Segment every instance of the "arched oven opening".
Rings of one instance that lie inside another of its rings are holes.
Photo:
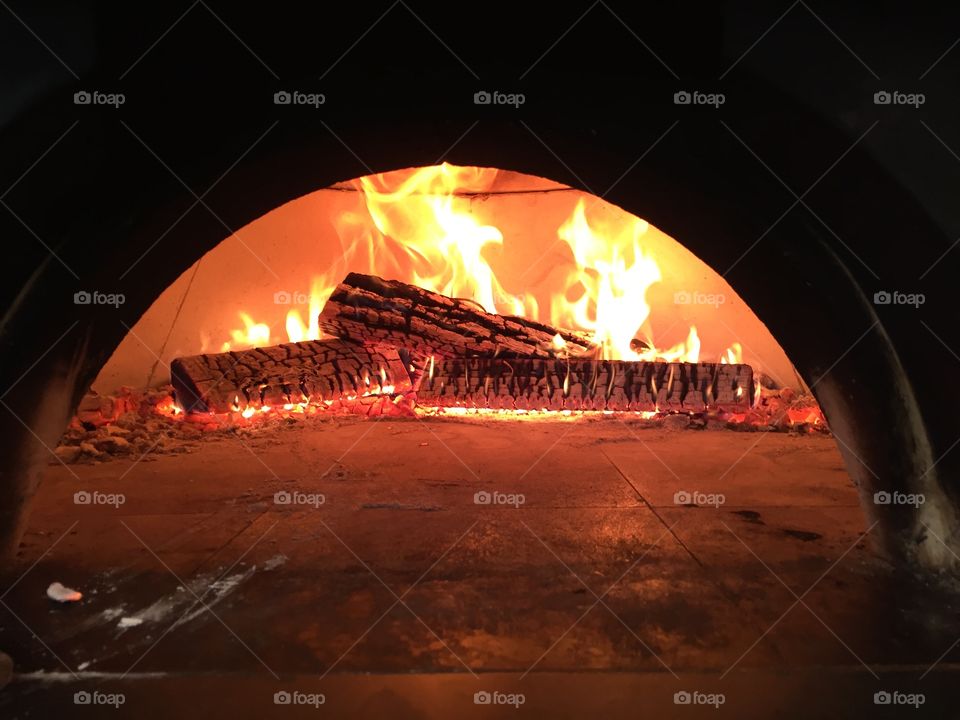
[[[20,577],[5,601],[47,644],[42,646],[19,624],[2,628],[22,672],[46,673],[57,659],[84,679],[167,672],[261,674],[274,692],[289,692],[273,675],[322,673],[323,689],[365,672],[390,700],[396,673],[444,673],[468,705],[495,686],[499,697],[557,698],[560,681],[541,693],[522,689],[556,672],[609,669],[641,673],[668,705],[690,689],[676,678],[707,671],[700,693],[728,692],[740,669],[854,667],[866,676],[883,664],[932,662],[945,648],[940,596],[918,600],[892,569],[933,577],[955,563],[952,412],[928,331],[882,299],[891,286],[872,282],[858,258],[889,278],[904,254],[872,239],[894,236],[936,258],[943,238],[922,209],[855,140],[864,129],[837,131],[778,96],[733,84],[730,96],[764,99],[725,127],[709,116],[622,112],[601,128],[589,108],[568,107],[569,78],[554,78],[561,103],[522,117],[429,99],[386,123],[380,106],[346,120],[244,115],[210,141],[194,128],[168,134],[134,107],[123,129],[87,117],[39,167],[56,212],[15,192],[8,201],[43,238],[55,238],[66,268],[48,257],[15,282],[4,328],[6,384],[3,423],[2,544]],[[808,199],[823,221],[796,207],[730,130],[786,176],[821,180]],[[34,604],[46,589],[63,601],[82,593],[80,604]],[[15,175],[40,156],[46,145],[20,158]],[[646,94],[671,99],[678,88],[663,84]],[[794,685],[779,699],[788,704],[809,692]],[[785,142],[793,123],[802,127],[804,142]]]
[[[292,417],[341,410],[362,414],[419,415],[582,417],[596,413],[653,420],[680,413],[670,424],[744,424],[765,428],[825,429],[825,422],[809,391],[775,339],[723,278],[655,227],[586,192],[519,173],[444,165],[374,175],[339,184],[286,204],[236,233],[185,271],[134,325],[93,383],[73,429],[90,431],[143,404],[136,391],[174,382],[157,413],[208,428],[253,425],[266,414]],[[70,458],[93,454],[75,443],[62,451]],[[115,394],[124,385],[130,397]]]
[[[690,653],[688,616],[672,613],[703,567],[743,571],[742,549],[795,579],[807,578],[803,560],[840,547],[881,579],[854,483],[818,401],[775,337],[726,279],[661,229],[597,196],[554,181],[510,171],[444,163],[359,177],[298,197],[242,227],[186,268],[128,330],[81,400],[47,470],[32,533],[41,532],[57,503],[68,502],[90,515],[81,536],[106,533],[111,550],[98,541],[97,562],[137,565],[143,552],[161,557],[173,577],[194,578],[170,589],[157,569],[129,574],[109,590],[123,630],[189,612],[197,576],[216,589],[206,602],[226,602],[238,588],[257,611],[239,622],[270,622],[273,637],[294,643],[310,632],[296,668],[319,662],[330,671],[521,667],[622,669],[737,665],[753,628],[736,631],[726,583],[713,577],[695,613],[707,613],[711,628]],[[387,576],[406,577],[428,547],[438,551],[435,582],[423,588],[408,618],[393,620],[385,645],[349,645],[369,617],[362,609],[392,588]],[[610,580],[601,601],[612,615],[584,626],[556,647],[533,645],[560,630],[560,617],[592,592],[591,574]],[[617,628],[643,605],[658,639],[628,641]],[[209,544],[234,535],[250,545],[249,552],[225,565]],[[770,576],[749,572],[745,593],[762,607],[771,600]],[[344,558],[391,557],[386,565],[359,577]],[[518,589],[522,606],[489,619],[500,598]],[[532,620],[532,608],[549,606],[559,587],[567,609]],[[818,644],[809,655],[841,662],[845,646]],[[123,303],[118,297],[78,293],[78,305]],[[325,622],[302,622],[315,603],[334,610]],[[91,569],[86,591],[106,592],[107,577]],[[269,666],[282,660],[261,647],[255,654]],[[745,660],[747,667],[771,661],[764,650]],[[117,524],[111,515],[133,510],[138,519]],[[316,578],[317,587],[297,590],[306,573]],[[151,653],[150,667],[170,661],[162,652]],[[270,595],[293,592],[271,611]],[[157,526],[138,518],[157,511]],[[855,642],[871,644],[864,627]],[[103,666],[127,659],[105,655]]]

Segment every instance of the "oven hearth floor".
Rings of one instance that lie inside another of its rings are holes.
[[[673,714],[672,693],[692,683],[734,696],[767,672],[808,700],[803,677],[826,675],[857,686],[882,688],[871,674],[917,679],[960,635],[960,629],[931,589],[918,594],[893,576],[872,549],[858,498],[831,437],[630,428],[616,421],[554,423],[347,419],[316,428],[286,428],[205,442],[196,453],[48,469],[1,609],[0,648],[14,657],[17,676],[0,697],[0,707],[70,704],[68,690],[125,687],[128,713],[140,697],[140,717],[160,717],[164,694],[214,686],[231,695],[207,715],[226,716],[231,702],[273,710],[272,692],[284,688],[327,693],[329,712],[337,705],[337,688],[348,688],[356,711],[367,686],[373,697],[403,696],[396,708],[423,717],[415,698],[426,692],[460,703],[451,687],[525,692],[528,709],[539,702],[618,702],[636,688]],[[81,603],[56,606],[44,596],[54,580],[85,593]],[[675,505],[676,492],[725,495],[720,507]],[[73,504],[78,491],[125,495],[121,506]],[[524,495],[520,506],[474,503],[477,492]],[[928,679],[934,684],[957,658],[955,649]],[[468,697],[459,715],[484,710]],[[276,504],[275,492],[293,493],[294,503]],[[134,627],[119,627],[122,617],[143,620]]]

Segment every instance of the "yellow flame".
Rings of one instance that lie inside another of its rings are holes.
[[[686,340],[667,349],[658,349],[654,347],[636,353],[633,359],[650,361],[659,360],[670,362],[688,362],[695,363],[699,361],[701,343],[695,326],[691,326]]]
[[[739,342],[734,342],[727,350],[722,353],[719,362],[722,364],[739,364],[743,363],[743,356],[742,347]]]
[[[240,312],[239,315],[244,325],[244,329],[240,330],[236,329],[231,332],[233,342],[225,342],[220,351],[226,352],[232,349],[247,347],[270,345],[270,329],[269,325],[262,323],[256,323],[250,315],[244,312]]]
[[[317,340],[321,338],[322,334],[319,327],[319,315],[325,302],[333,291],[335,286],[324,277],[317,276],[312,279],[307,312],[307,323],[304,322],[299,309],[293,307],[287,314],[285,326],[289,342],[298,342],[308,340]]]
[[[523,314],[523,305],[503,289],[482,253],[489,246],[503,246],[503,236],[498,228],[479,222],[469,210],[469,201],[455,195],[456,191],[469,191],[490,186],[497,172],[491,169],[444,165],[422,168],[413,172],[397,186],[388,175],[367,176],[359,179],[369,215],[380,234],[399,243],[398,254],[411,264],[409,282],[425,289],[449,296],[472,299],[488,312],[496,313],[503,307],[516,314]],[[390,248],[382,239],[377,239],[378,250]]]
[[[293,306],[285,316],[286,339],[293,342],[322,338],[317,319],[327,298],[347,271],[355,271],[408,282],[437,293],[473,301],[488,312],[540,319],[541,305],[530,291],[507,292],[491,266],[490,259],[502,251],[504,240],[501,230],[474,215],[475,198],[489,192],[498,173],[496,169],[442,165],[361,177],[349,184],[357,192],[358,206],[333,220],[344,250],[342,262],[313,278],[307,308]],[[698,362],[701,343],[695,327],[690,327],[685,340],[672,347],[656,348],[650,333],[648,289],[662,279],[659,266],[640,244],[649,227],[646,221],[621,213],[594,213],[581,196],[556,235],[568,245],[572,257],[559,272],[560,281],[539,299],[549,299],[549,316],[543,320],[555,326],[585,331],[599,348],[598,356],[605,359],[656,360]],[[270,343],[270,326],[241,313],[244,329],[231,331],[232,341],[224,344],[222,350],[265,345]],[[736,342],[720,358],[722,362],[742,362],[742,350]],[[566,344],[559,335],[552,340],[556,350],[563,350]],[[647,347],[636,342],[642,337]]]
[[[558,229],[558,236],[571,247],[576,266],[569,274],[563,292],[555,293],[551,303],[553,324],[592,331],[594,342],[602,347],[604,357],[610,359],[639,359],[630,344],[651,312],[646,297],[647,288],[661,279],[660,271],[654,259],[644,254],[639,241],[648,228],[647,222],[631,216],[627,222],[595,229],[587,222],[585,201],[581,197],[570,218]],[[582,287],[582,292],[574,302],[567,299],[568,289]]]

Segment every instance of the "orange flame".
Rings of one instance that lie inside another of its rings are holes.
[[[383,237],[392,238],[400,242],[402,251],[412,263],[410,282],[427,290],[450,296],[473,299],[488,312],[498,313],[497,299],[507,296],[481,252],[489,245],[503,246],[503,236],[498,228],[481,223],[461,207],[464,201],[453,194],[458,190],[489,186],[496,174],[496,170],[459,167],[444,164],[414,171],[395,189],[389,191],[389,178],[383,175],[359,178],[370,217],[381,235],[377,244],[383,247]]]
[[[642,240],[649,227],[646,221],[626,214],[605,215],[601,220],[589,220],[585,199],[579,198],[566,221],[557,230],[557,237],[567,244],[573,257],[561,274],[566,276],[544,299],[527,292],[507,292],[491,266],[488,255],[501,251],[505,242],[501,230],[474,215],[473,198],[492,189],[497,169],[456,166],[445,164],[363,177],[348,184],[358,194],[358,207],[333,220],[344,250],[341,264],[313,278],[307,307],[290,308],[284,325],[289,342],[321,338],[317,317],[336,284],[350,270],[408,282],[437,293],[474,301],[486,311],[540,319],[541,300],[549,300],[549,322],[557,327],[581,330],[591,334],[600,356],[606,359],[651,360],[698,362],[702,346],[695,327],[690,326],[686,340],[672,347],[657,348],[651,336],[647,290],[662,277],[656,260],[643,249]],[[241,312],[244,328],[232,331],[232,342],[224,343],[223,350],[268,345],[272,328]],[[720,356],[720,362],[742,362],[742,350],[736,342]],[[558,351],[565,345],[559,336],[553,340]]]
[[[288,312],[286,320],[286,329],[288,342],[298,342],[306,340],[317,340],[321,338],[322,334],[319,327],[319,315],[323,306],[333,290],[335,286],[326,282],[322,277],[316,277],[312,280],[307,313],[308,321],[304,322],[298,309],[294,308]]]
[[[234,342],[224,342],[220,351],[225,352],[238,347],[253,347],[269,345],[271,332],[269,325],[262,323],[256,323],[251,316],[244,312],[239,312],[240,317],[245,326],[243,330],[237,329],[230,332]]]
[[[595,231],[586,220],[585,203],[581,197],[570,218],[558,229],[558,236],[570,246],[576,266],[569,274],[563,291],[553,295],[551,303],[551,322],[561,327],[573,327],[591,331],[594,342],[602,348],[604,357],[608,359],[641,359],[630,345],[651,312],[646,299],[647,288],[661,279],[660,270],[653,258],[644,254],[639,242],[649,225],[641,219],[629,216],[627,222],[609,225]],[[580,286],[584,290],[576,301],[568,301],[566,292]]]

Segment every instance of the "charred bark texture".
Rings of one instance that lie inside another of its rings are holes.
[[[553,338],[559,334],[566,344],[566,352],[573,354],[587,353],[593,350],[586,333],[561,329],[523,318],[489,313],[473,302],[448,297],[404,283],[352,272],[338,286],[328,300],[319,317],[319,325],[323,331],[341,338],[363,343],[405,348],[411,352],[450,358],[463,357],[524,356],[551,358],[558,354]]]
[[[387,347],[371,347],[336,339],[282,344],[263,348],[177,358],[171,365],[172,383],[178,400],[185,410],[192,412],[227,412],[264,406],[341,401],[366,394],[401,392],[411,389],[410,378],[397,351]]]
[[[421,406],[520,409],[702,412],[707,409],[742,411],[750,407],[753,391],[752,369],[746,365],[596,360],[591,357],[558,357],[554,337],[558,334],[565,340],[567,353],[590,353],[593,349],[584,333],[562,330],[522,318],[488,313],[472,302],[447,297],[404,283],[352,272],[334,291],[319,317],[319,327],[341,339],[282,344],[272,347],[176,359],[172,365],[172,380],[179,401],[187,411],[226,412],[286,404],[350,402],[365,395],[400,395],[416,390],[416,402]]]
[[[741,412],[749,408],[753,394],[753,376],[751,366],[739,364],[598,361],[585,359],[515,358],[462,358],[458,359],[434,359],[432,369],[429,360],[417,390],[417,403],[424,406],[506,409],[521,409],[703,412],[706,408]]]

